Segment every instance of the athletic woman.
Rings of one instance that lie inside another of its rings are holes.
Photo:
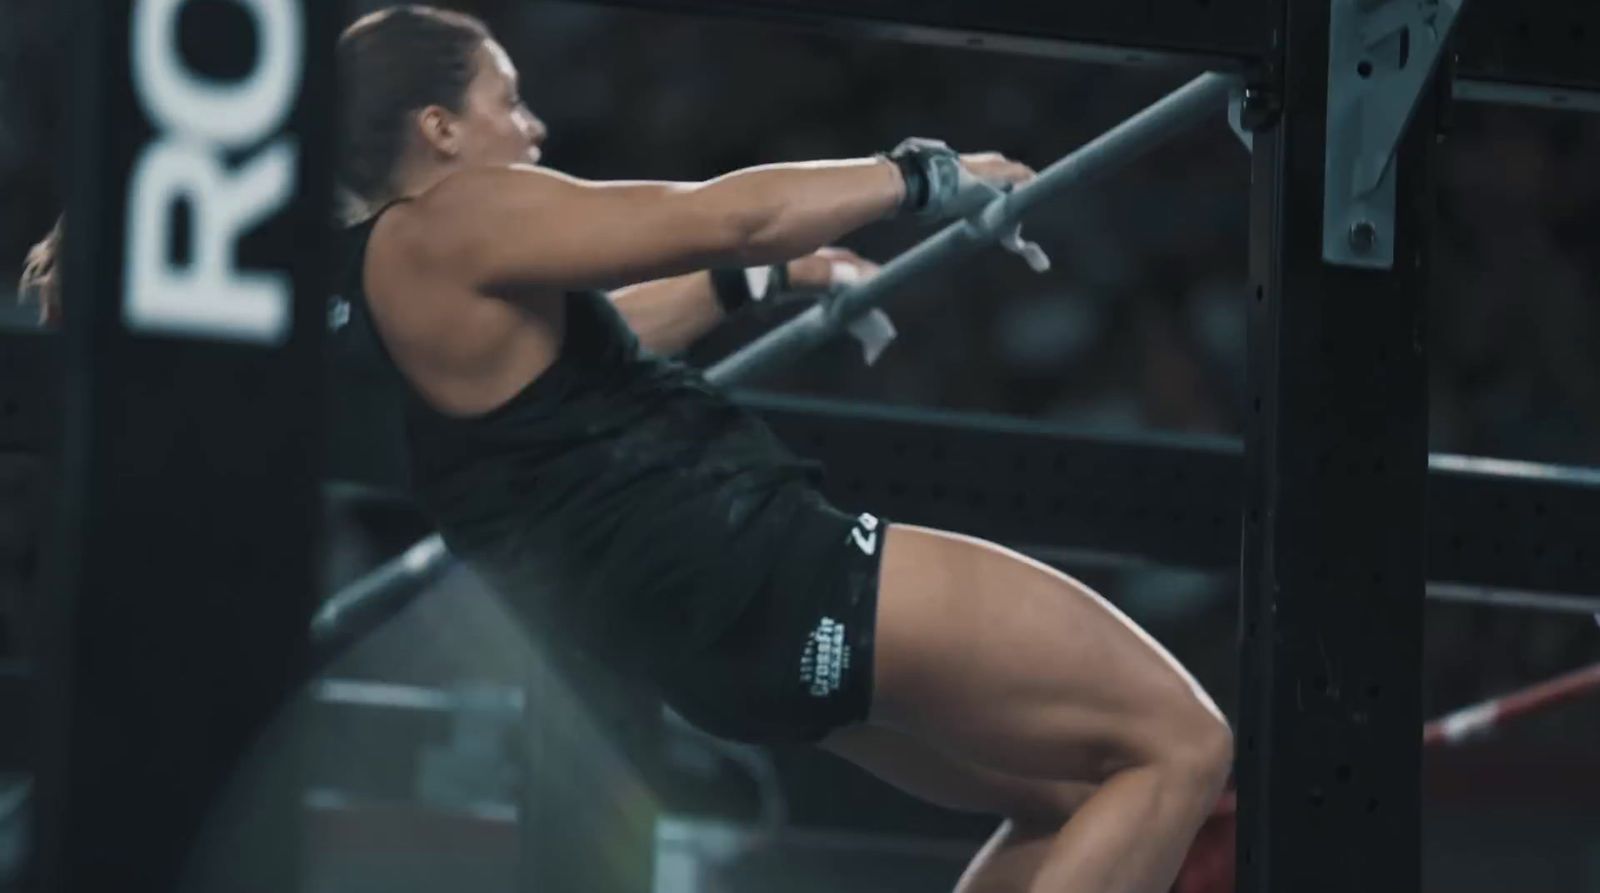
[[[1005,819],[961,879],[960,891],[1165,892],[1231,769],[1232,741],[1226,722],[1193,678],[1153,639],[1082,583],[1012,550],[968,536],[841,511],[818,494],[818,467],[794,455],[754,417],[671,356],[752,298],[749,270],[775,270],[801,286],[826,286],[835,272],[870,276],[872,264],[826,245],[869,223],[905,213],[935,217],[951,198],[955,165],[998,186],[1028,181],[1033,171],[997,154],[959,155],[913,140],[879,157],[757,166],[701,182],[589,182],[538,165],[545,127],[521,101],[514,64],[479,20],[433,8],[403,5],[361,18],[341,36],[341,182],[367,212],[344,233],[335,347],[376,350],[409,393],[408,443],[414,492],[454,552],[479,571],[530,628],[616,668],[710,733],[745,742],[812,742],[933,803]]]

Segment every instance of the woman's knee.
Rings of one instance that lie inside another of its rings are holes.
[[[1234,759],[1234,741],[1232,731],[1219,714],[1198,705],[1185,705],[1172,710],[1157,723],[1156,739],[1151,748],[1152,762],[1165,771],[1183,780],[1208,789],[1221,790],[1232,770]]]

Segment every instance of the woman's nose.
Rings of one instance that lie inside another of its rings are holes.
[[[548,134],[547,128],[542,120],[530,113],[526,113],[526,119],[524,127],[530,141],[536,145],[544,142]]]

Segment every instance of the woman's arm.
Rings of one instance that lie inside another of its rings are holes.
[[[455,174],[425,194],[398,221],[397,246],[487,292],[608,288],[680,276],[715,267],[754,266],[805,255],[845,234],[894,213],[902,201],[904,187],[898,166],[881,158],[770,165],[745,169],[702,183],[595,183],[536,167],[480,169]]]
[[[672,355],[684,350],[723,320],[725,315],[716,297],[709,272],[702,271],[633,285],[611,292],[612,301],[639,338],[645,348],[659,355]]]
[[[612,301],[646,348],[660,355],[670,355],[684,350],[726,318],[728,314],[709,270],[637,284],[611,292]],[[859,282],[877,274],[879,265],[845,248],[824,247],[814,253],[785,262],[782,273],[786,291],[801,293],[820,291],[841,282]],[[765,301],[782,300],[782,295],[772,291],[780,286],[768,283],[757,288],[754,283],[742,300]],[[764,274],[755,282],[765,282],[767,270],[755,271]],[[733,295],[735,311],[741,295]]]

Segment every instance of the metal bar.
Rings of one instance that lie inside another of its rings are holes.
[[[908,523],[948,527],[1011,545],[1100,554],[1179,568],[1238,570],[1242,472],[1241,443],[1223,438],[1141,432],[1112,434],[999,415],[879,405],[737,390],[732,395],[794,449],[828,467],[824,491],[832,500]],[[1600,552],[1586,532],[1600,527],[1600,474],[1591,468],[1434,454],[1431,458],[1427,489],[1427,579],[1441,584],[1539,592],[1588,601],[1600,612]],[[340,453],[371,456],[396,446],[365,423],[334,434],[349,441]],[[400,479],[371,478],[398,510],[406,510]],[[332,469],[342,480],[368,474],[373,466],[370,461]]]
[[[1600,662],[1527,687],[1452,712],[1429,722],[1423,729],[1424,747],[1452,746],[1477,737],[1491,733],[1507,723],[1538,714],[1549,708],[1593,695],[1600,690]]]
[[[1532,716],[1546,708],[1591,695],[1600,690],[1600,664],[1594,664],[1486,701],[1452,711],[1425,724],[1422,731],[1422,746],[1426,749],[1446,747],[1489,733],[1507,722]],[[1235,814],[1238,804],[1235,790],[1227,790],[1219,799],[1213,810],[1213,816],[1225,816]]]
[[[843,289],[826,303],[818,304],[769,332],[710,368],[705,377],[715,384],[745,383],[834,337],[851,322],[882,303],[918,277],[969,258],[995,242],[998,234],[1018,223],[1027,212],[1069,190],[1131,163],[1175,136],[1193,128],[1219,108],[1225,108],[1236,78],[1207,72],[1041,171],[1035,181],[997,198],[971,219],[955,221],[889,262],[871,280]]]
[[[1269,20],[1278,0],[1167,0],[1157,3],[1123,4],[1062,3],[1042,6],[1030,0],[990,0],[984,3],[929,3],[922,0],[581,0],[585,5],[625,7],[658,13],[728,17],[816,30],[854,40],[871,39],[1124,65],[1179,64],[1213,67],[1247,64],[1271,51],[1273,37]]]
[[[1322,262],[1322,207],[1328,132],[1330,5],[1286,2],[1280,95],[1290,98],[1277,122],[1255,134],[1251,202],[1251,276],[1241,595],[1238,888],[1243,893],[1326,893],[1362,889],[1414,889],[1421,885],[1420,824],[1421,631],[1426,549],[1427,397],[1422,318],[1426,296],[1434,103],[1431,91],[1397,153],[1396,258],[1393,270],[1338,269]]]
[[[1457,79],[1453,85],[1453,97],[1456,101],[1529,107],[1563,111],[1567,110],[1600,114],[1600,89],[1578,90],[1555,86],[1514,84],[1470,79]]]
[[[325,668],[339,653],[404,610],[457,563],[435,533],[346,586],[328,599],[316,613],[311,628],[314,671]],[[1549,612],[1588,614],[1600,613],[1600,592],[1585,596],[1430,581],[1425,592],[1430,601],[1499,606]],[[1171,564],[1139,556],[1150,548],[1130,543],[1122,550],[1014,542],[1010,544],[1044,560],[1080,566]],[[1599,472],[1517,462],[1522,473],[1543,480],[1559,480],[1570,474],[1573,484]],[[1107,458],[1136,464],[1136,453],[1151,446],[1131,439],[1124,443],[1107,442]],[[1475,466],[1471,457],[1437,455],[1430,462],[1436,470],[1468,471]],[[1238,469],[1229,461],[1221,478],[1197,465],[1192,473],[1183,473],[1180,477],[1230,481]],[[1237,553],[1231,546],[1203,564],[1216,570],[1226,566]],[[1185,464],[1204,462],[1203,457],[1214,458],[1211,451],[1197,449],[1183,460]],[[1193,512],[1197,519],[1224,513],[1233,518],[1238,512],[1211,508]],[[1165,516],[1191,510],[1176,502],[1170,511],[1155,509],[1146,515]],[[1436,474],[1431,481],[1435,491],[1452,478]],[[1113,478],[1135,478],[1142,471],[1113,472]],[[1157,449],[1178,455],[1181,448],[1165,444]],[[863,502],[859,494],[850,494],[853,502]],[[1503,465],[1499,460],[1490,460],[1490,468]],[[1484,467],[1481,473],[1496,474]]]
[[[1593,616],[1600,621],[1600,593],[1588,596],[1574,596],[1551,593],[1501,589],[1429,581],[1425,589],[1425,597],[1430,601],[1445,603]],[[1091,569],[1117,570],[1157,567],[1157,563],[1130,556],[1092,550],[1037,546],[1025,543],[1007,543],[1011,547],[1045,563],[1082,570]]]
[[[792,447],[829,468],[824,492],[841,505],[859,506],[908,523],[949,527],[1017,546],[1090,552],[1182,568],[1237,571],[1243,468],[1240,443],[1220,438],[1148,434],[1100,435],[1061,425],[987,415],[865,405],[785,395],[742,393],[738,397]],[[1587,600],[1600,611],[1600,562],[1588,532],[1600,525],[1600,474],[1591,469],[1440,454],[1430,457],[1427,490],[1427,575],[1431,581],[1491,589],[1541,591]],[[1342,456],[1339,463],[1348,471],[1355,457]]]
[[[1514,88],[1547,87],[1576,92],[1600,93],[1600,6],[1588,0],[1467,0],[1456,29],[1457,77],[1475,82],[1499,84]]]
[[[1426,588],[1426,598],[1440,602],[1525,610],[1549,613],[1564,613],[1584,615],[1600,615],[1600,593],[1580,596],[1512,589],[1503,589],[1438,582],[1430,582]]]
[[[1138,433],[1106,434],[992,414],[928,410],[737,390],[732,396],[765,419],[791,446],[828,465],[828,495],[912,523],[956,525],[974,534],[1013,544],[1107,554],[1176,567],[1236,568],[1239,544],[1230,520],[1239,512],[1240,442],[1223,439]],[[1600,551],[1584,532],[1600,527],[1600,470],[1572,466],[1434,453],[1428,462],[1428,580],[1484,590],[1547,593],[1600,608]],[[330,477],[336,482],[360,481],[374,499],[397,500],[404,487],[403,457],[389,433],[399,425],[393,398],[353,387],[331,419]],[[0,378],[0,399],[8,383],[21,380],[17,392],[49,404],[50,410],[24,408],[0,427],[0,442],[33,420],[58,418],[60,337],[23,337],[24,350],[12,355],[0,334],[0,367],[16,372],[16,379]],[[1046,500],[1039,491],[1041,478],[1063,474],[1074,495]],[[23,451],[47,451],[44,432],[35,429]],[[958,484],[950,472],[956,463],[962,468]]]
[[[454,565],[441,537],[435,533],[423,539],[398,556],[385,562],[341,589],[320,606],[312,620],[310,629],[313,653],[311,663],[313,673],[325,669],[332,660],[347,647],[401,612]]]
[[[1029,0],[988,0],[982,3],[930,2],[926,0],[570,0],[588,5],[631,8],[658,13],[705,15],[775,23],[856,40],[879,40],[1122,65],[1180,64],[1237,70],[1270,61],[1281,52],[1282,0],[1151,0],[1136,4],[1055,3],[1042,5]],[[1475,82],[1593,93],[1600,92],[1600,6],[1581,0],[1474,0],[1466,5],[1459,30],[1459,76]]]

